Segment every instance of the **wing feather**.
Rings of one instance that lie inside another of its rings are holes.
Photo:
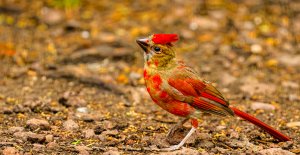
[[[199,110],[215,114],[224,116],[229,115],[234,115],[234,114],[230,108],[228,107],[229,105],[228,101],[224,98],[222,94],[213,86],[210,83],[200,79],[196,72],[191,69],[191,68],[185,66],[173,72],[172,77],[168,79],[168,84],[177,90],[185,96],[193,97],[191,101],[191,99],[187,99],[186,101],[195,108]]]

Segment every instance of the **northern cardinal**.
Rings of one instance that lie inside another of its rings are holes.
[[[172,43],[178,40],[178,34],[155,34],[145,38],[136,40],[138,44],[144,51],[144,57],[145,61],[144,66],[144,76],[146,88],[152,99],[156,104],[165,110],[175,115],[185,118],[169,130],[168,136],[173,135],[177,128],[183,125],[187,120],[191,119],[192,128],[178,145],[174,145],[166,150],[175,150],[180,148],[192,134],[198,126],[197,118],[200,118],[202,112],[214,114],[221,116],[238,116],[248,121],[261,128],[280,141],[289,141],[290,138],[254,117],[236,108],[229,106],[229,102],[225,98],[211,83],[200,78],[200,76],[191,68],[187,66],[184,62],[176,60],[175,52]]]

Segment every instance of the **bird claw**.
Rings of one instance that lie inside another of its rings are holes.
[[[181,147],[178,145],[173,145],[168,148],[163,148],[162,151],[172,151],[177,150]]]

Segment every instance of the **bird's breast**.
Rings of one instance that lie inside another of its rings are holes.
[[[166,84],[162,77],[158,74],[152,74],[146,70],[144,70],[144,77],[147,90],[153,101],[162,108],[167,111],[175,115],[185,117],[193,113],[195,110],[193,107],[186,103],[179,101],[176,100],[170,96],[166,90],[164,90],[163,85]]]
[[[158,101],[162,102],[166,102],[172,99],[168,94],[163,88],[162,86],[164,83],[165,82],[159,74],[150,74],[146,71],[148,70],[144,70],[144,76],[145,82],[147,89],[148,92],[153,100],[157,103],[158,103]]]

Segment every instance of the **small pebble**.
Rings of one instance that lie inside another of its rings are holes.
[[[211,139],[211,135],[207,133],[199,133],[197,134],[198,138],[198,139],[203,140],[207,139]]]
[[[100,134],[103,135],[112,135],[110,136],[117,135],[119,132],[116,130],[106,130],[108,131],[104,131]]]
[[[163,152],[159,154],[163,155],[197,155],[199,154],[198,150],[184,147],[183,147],[179,150],[177,150],[169,152]],[[200,152],[203,154],[205,154],[205,152]]]
[[[117,125],[116,124],[110,121],[105,120],[104,122],[103,120],[103,127],[108,130],[113,128]]]
[[[103,155],[121,155],[119,154],[121,153],[116,150],[110,150],[108,151],[103,153]]]
[[[9,133],[12,134],[17,132],[21,132],[24,131],[24,127],[10,127],[8,130]]]
[[[198,147],[205,148],[213,148],[214,147],[214,143],[210,142],[212,141],[206,140],[201,140],[198,145]]]
[[[226,126],[220,125],[216,127],[216,131],[220,131],[221,130],[226,129]]]
[[[86,150],[89,150],[89,148],[85,146],[75,146],[75,148],[79,153],[79,155],[89,155],[89,152]]]
[[[93,137],[94,135],[95,137],[95,133],[93,129],[88,129],[83,131],[84,137],[88,139]]]
[[[45,142],[49,142],[48,143],[53,141],[54,136],[52,135],[46,135],[45,138]]]
[[[256,53],[257,54],[262,52],[262,47],[258,44],[255,44],[251,45],[251,52]]]
[[[46,23],[50,25],[52,25],[60,23],[64,19],[63,14],[62,12],[58,10],[52,9],[45,7],[41,10],[41,20]]]
[[[3,107],[1,111],[1,113],[6,114],[12,114],[13,112],[13,108],[7,107]]]
[[[230,132],[230,138],[233,138],[238,139],[239,137],[239,133],[235,131],[231,131],[233,132]]]
[[[274,106],[270,104],[259,102],[253,102],[251,105],[251,109],[254,110],[260,110],[258,109],[265,110],[269,110],[270,111],[275,110],[275,106]]]
[[[19,155],[19,152],[16,148],[12,147],[6,147],[2,152],[3,155]]]
[[[258,151],[258,154],[261,155],[295,155],[295,154],[289,151],[281,149],[282,148],[269,148],[271,149],[266,149]]]
[[[42,134],[38,134],[31,132],[17,132],[13,134],[14,137],[18,139],[20,139],[24,141],[26,141],[35,142],[33,143],[37,142],[41,143],[45,141],[45,136]]]
[[[290,122],[285,125],[288,127],[300,127],[300,122]]]
[[[102,116],[97,115],[99,114],[88,114],[83,113],[75,115],[80,119],[86,122],[90,122],[102,120],[103,119]]]
[[[84,113],[88,113],[89,111],[87,107],[80,107],[76,109],[78,111],[76,112]]]
[[[295,82],[291,81],[283,81],[282,84],[282,86],[287,88],[298,89],[299,88],[299,84]]]
[[[41,151],[46,147],[44,145],[40,144],[33,144],[33,150],[37,151]]]
[[[81,33],[81,37],[85,39],[87,39],[91,36],[90,35],[89,31],[82,31]]]
[[[80,127],[79,126],[75,121],[71,120],[68,120],[63,123],[63,127],[67,130],[76,130]]]
[[[27,141],[27,136],[28,138],[27,132],[15,132],[13,135],[15,138],[23,141]]]
[[[49,149],[55,149],[59,147],[59,145],[55,142],[50,142],[45,146]]]
[[[237,79],[237,78],[228,73],[224,73],[222,76],[221,81],[224,85],[228,85],[234,83]]]
[[[50,126],[48,122],[48,121],[42,119],[38,119],[34,118],[29,120],[26,122],[27,127],[28,127],[33,130],[35,130],[39,128],[39,129],[43,129],[46,130],[50,128]]]
[[[31,133],[33,132],[28,132],[27,135],[28,135],[27,140],[34,143],[43,143],[45,140],[45,135],[41,134]]]

